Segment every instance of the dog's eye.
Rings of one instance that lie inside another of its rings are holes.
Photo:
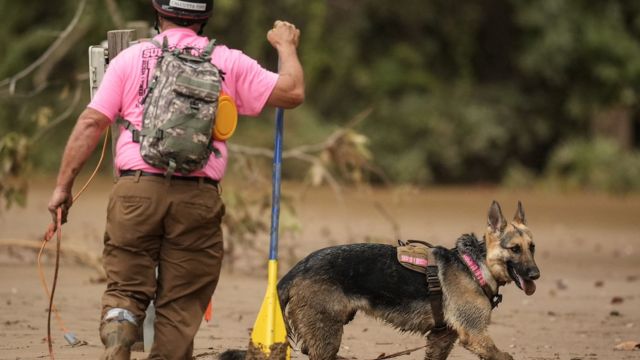
[[[533,253],[535,252],[535,244],[530,244],[530,252]]]
[[[510,248],[510,250],[516,254],[520,254],[521,253],[521,249],[520,245],[516,245]]]

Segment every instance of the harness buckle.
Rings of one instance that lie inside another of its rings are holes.
[[[491,304],[493,308],[495,308],[502,302],[502,298],[503,298],[502,294],[495,294],[491,300]]]

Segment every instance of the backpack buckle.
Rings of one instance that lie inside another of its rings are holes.
[[[155,134],[154,132],[154,137],[159,140],[165,139],[164,138],[164,134],[165,134],[164,130],[160,129],[156,129]]]
[[[132,141],[135,143],[139,143],[140,141],[140,131],[136,130],[131,130],[132,136]]]

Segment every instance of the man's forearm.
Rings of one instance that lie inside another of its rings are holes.
[[[298,57],[296,48],[290,46],[278,48],[278,52],[280,61],[279,68],[279,75],[285,79],[285,88],[291,95],[294,101],[298,101],[301,103],[304,99],[304,78],[303,69]]]
[[[103,132],[108,125],[108,121],[93,114],[94,110],[85,110],[78,120],[66,145],[57,181],[57,187],[70,191],[76,177],[95,148]]]

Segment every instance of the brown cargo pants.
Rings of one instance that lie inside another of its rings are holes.
[[[122,308],[130,311],[141,327],[149,301],[154,299],[156,308],[155,337],[148,359],[192,359],[193,340],[218,281],[223,254],[221,222],[225,209],[216,186],[202,181],[170,180],[159,177],[141,177],[137,175],[120,178],[114,186],[109,199],[103,256],[103,262],[107,277],[107,288],[102,299],[102,319],[110,308]],[[158,276],[156,280],[156,265],[158,269]]]

